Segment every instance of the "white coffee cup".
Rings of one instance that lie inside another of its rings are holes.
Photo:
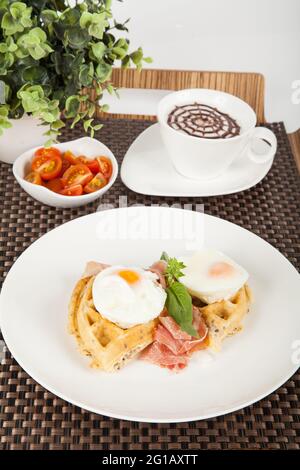
[[[207,89],[187,89],[167,94],[158,104],[158,120],[160,124],[161,135],[165,146],[177,172],[188,178],[203,180],[216,177],[224,173],[234,160],[243,154],[243,158],[249,158],[257,164],[264,163],[273,158],[277,149],[277,140],[275,134],[265,127],[255,127],[257,119],[254,111],[246,102],[230,94],[219,91]],[[241,128],[240,135],[233,137],[212,139],[192,136],[182,131],[173,129],[168,123],[168,116],[175,107],[194,103],[205,104],[216,108],[220,111],[227,114],[237,122]],[[253,149],[256,140],[264,140],[270,145],[264,154]]]

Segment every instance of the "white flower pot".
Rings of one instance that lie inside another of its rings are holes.
[[[31,116],[26,115],[19,119],[11,119],[12,127],[4,130],[2,136],[0,136],[0,160],[6,163],[12,164],[18,157],[26,151],[31,148],[44,145],[49,138],[43,134],[49,130],[49,126],[40,125],[40,120]]]

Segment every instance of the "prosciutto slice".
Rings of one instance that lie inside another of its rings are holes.
[[[95,276],[100,272],[108,267],[109,267],[109,265],[93,261],[89,261],[86,265],[85,270],[82,277],[88,277]]]
[[[178,368],[180,369],[185,367],[188,362],[187,356],[183,355],[176,355],[171,352],[164,344],[157,342],[159,341],[155,341],[142,353],[141,358],[148,361],[161,366],[162,367],[166,367],[171,369]]]
[[[164,326],[159,324],[156,329],[154,337],[155,341],[167,347],[172,353],[176,355],[180,354],[182,347],[183,342],[180,340],[176,340],[168,330]]]
[[[194,338],[182,330],[172,317],[166,315],[159,317],[160,323],[157,325],[154,337],[154,342],[142,352],[141,358],[158,365],[164,367],[177,371],[185,367],[188,363],[189,356],[195,351],[207,347],[207,339],[208,329],[204,321],[198,308],[193,307],[193,325],[199,334],[199,338]]]
[[[163,288],[166,288],[166,284],[165,277],[164,275],[167,267],[167,262],[163,260],[160,260],[156,262],[149,267],[148,270],[156,274],[158,277],[160,283]]]

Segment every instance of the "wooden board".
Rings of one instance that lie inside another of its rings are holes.
[[[236,95],[248,103],[255,111],[257,115],[259,123],[265,123],[264,108],[264,76],[258,73],[230,72],[185,71],[179,70],[144,69],[140,72],[135,69],[114,69],[112,76],[112,83],[120,88],[156,89],[165,90],[178,90],[186,88],[206,88],[220,90]],[[154,116],[114,114],[108,116],[118,118],[122,117],[140,119],[145,119],[156,120]],[[104,117],[98,108],[97,117]],[[93,91],[91,90],[91,98],[93,98]]]
[[[300,174],[300,129],[294,133],[288,134],[290,143],[291,145],[294,156]]]

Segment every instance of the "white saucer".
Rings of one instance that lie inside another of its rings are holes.
[[[165,149],[160,135],[159,124],[156,123],[148,128],[137,137],[128,150],[124,158],[121,169],[121,178],[124,184],[130,189],[138,193],[149,195],[162,196],[193,197],[198,196],[202,197],[231,194],[248,189],[260,182],[266,175],[272,166],[273,160],[260,164],[254,163],[245,156],[241,155],[229,168],[224,174],[214,179],[206,181],[199,181],[186,178],[177,173]]]

